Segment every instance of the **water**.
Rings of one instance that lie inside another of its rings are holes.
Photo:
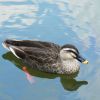
[[[58,44],[61,45],[68,43],[75,44],[83,56],[89,60],[89,64],[87,65],[82,65],[81,63],[81,68],[79,73],[76,77],[75,79],[70,79],[66,76],[62,76],[54,74],[51,74],[33,70],[30,68],[27,69],[31,76],[28,77],[28,74],[23,71],[22,66],[24,66],[23,63],[14,56],[0,45],[0,96],[0,100],[52,100],[98,100],[100,97],[99,93],[100,89],[100,67],[99,69],[100,61],[100,44],[99,46],[100,40],[99,35],[100,27],[100,15],[99,11],[100,7],[99,8],[100,1],[98,0],[85,0],[83,1],[77,0],[25,0],[0,0],[0,44],[6,39],[8,38],[12,39],[30,39],[46,41],[50,41]]]

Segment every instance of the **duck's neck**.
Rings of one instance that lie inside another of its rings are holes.
[[[79,71],[79,64],[77,60],[75,59],[69,59],[65,60],[62,60],[62,66],[63,68],[61,69],[65,71],[65,73],[70,74],[74,73],[78,71]]]

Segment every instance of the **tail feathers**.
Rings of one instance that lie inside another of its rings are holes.
[[[12,46],[9,47],[9,48],[12,53],[18,58],[21,59],[25,59],[26,55],[24,51],[16,47]]]
[[[9,46],[3,42],[2,45],[5,49],[9,50]]]
[[[6,40],[2,43],[3,47],[9,50],[9,47],[12,45],[14,45],[14,40],[10,40],[8,39]]]

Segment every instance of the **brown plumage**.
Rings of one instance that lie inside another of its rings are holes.
[[[79,71],[79,63],[78,65],[77,61],[79,55],[79,52],[77,48],[75,46],[67,44],[67,45],[62,46],[62,47],[56,44],[49,42],[38,41],[26,40],[20,40],[22,41],[16,40],[6,40],[3,42],[3,46],[9,49],[15,56],[23,61],[33,68],[43,71],[54,73],[65,74],[69,74]],[[80,61],[85,59],[82,58],[81,60],[79,59]]]

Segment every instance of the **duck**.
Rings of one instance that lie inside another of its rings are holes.
[[[62,46],[59,45],[51,42],[42,41],[30,40],[19,40],[11,39],[8,39],[4,40],[2,44],[4,48],[8,49],[10,51],[14,54],[14,56],[21,60],[26,64],[32,68],[38,70],[51,73],[64,74],[69,74],[67,75],[73,74],[77,72],[79,72],[80,68],[80,64],[79,62],[83,63],[84,64],[88,64],[88,60],[87,60],[83,57],[81,56],[79,51],[74,45],[70,44],[66,44]]]

